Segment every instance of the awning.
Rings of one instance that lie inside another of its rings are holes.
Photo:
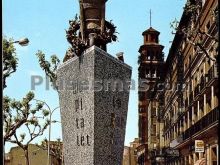
[[[202,159],[197,160],[195,164],[193,165],[206,165],[206,159],[204,158],[200,158]]]

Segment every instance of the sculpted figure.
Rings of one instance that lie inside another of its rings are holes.
[[[116,27],[111,21],[109,22],[105,20],[105,4],[108,0],[79,0],[80,10],[80,20],[76,14],[75,19],[69,21],[69,25],[70,25],[68,30],[66,30],[66,35],[67,41],[71,44],[72,48],[72,53],[73,53],[78,56],[80,56],[84,50],[90,47],[91,46],[95,45],[106,51],[107,51],[106,45],[111,42],[117,40],[116,31]],[[64,59],[68,59],[70,58],[66,58]]]

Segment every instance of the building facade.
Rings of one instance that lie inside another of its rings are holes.
[[[167,164],[195,164],[196,162],[205,158],[206,164],[211,165],[218,164],[218,135],[219,112],[218,93],[219,89],[217,84],[218,82],[218,74],[217,61],[216,61],[218,53],[217,51],[218,43],[214,38],[218,36],[217,24],[215,16],[213,16],[213,12],[216,11],[218,4],[217,0],[207,0],[205,1],[191,1],[192,5],[198,6],[196,15],[189,17],[187,11],[184,12],[179,24],[179,29],[182,29],[186,27],[196,34],[190,38],[177,32],[167,59],[168,67],[165,82],[171,82],[171,86],[176,83],[174,90],[165,90],[164,117],[164,134],[165,148],[169,147],[179,152],[176,157],[172,157],[167,160]],[[195,144],[196,140],[202,140],[204,143],[204,152],[196,152],[196,148]]]
[[[137,138],[135,138],[133,142],[130,143],[130,146],[125,146],[124,149],[123,157],[123,161],[122,165],[137,165],[137,148],[139,145],[139,139]]]
[[[172,44],[161,74],[160,79],[150,87],[154,89],[145,92],[149,99],[144,98],[147,117],[144,123],[139,117],[139,128],[140,134],[145,133],[147,145],[145,153],[147,158],[151,164],[180,165],[193,165],[202,162],[208,165],[219,165],[218,158],[219,149],[218,142],[219,111],[218,84],[218,76],[219,66],[217,62],[219,60],[218,49],[218,13],[216,12],[218,8],[218,0],[188,0],[179,24]],[[143,126],[140,124],[144,124],[147,130],[142,131]],[[142,103],[139,96],[139,104]],[[200,140],[200,146],[197,145]],[[144,149],[141,147],[140,151]]]
[[[37,145],[33,144],[29,144],[28,157],[29,155],[29,163],[32,165],[47,165],[48,163],[48,154],[47,150],[40,148]],[[23,149],[22,149],[18,146],[16,147],[12,147],[9,153],[5,154],[5,162],[4,160],[5,165],[26,165],[26,161]],[[55,156],[50,155],[50,159],[51,165],[62,165],[62,161],[61,163]],[[51,147],[53,147],[53,142],[51,142]]]
[[[122,165],[131,165],[130,162],[130,147],[126,146],[124,146],[123,159]]]

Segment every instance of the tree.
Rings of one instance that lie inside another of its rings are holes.
[[[26,165],[29,165],[28,147],[31,142],[35,139],[43,134],[50,122],[46,116],[50,115],[48,110],[44,108],[44,104],[38,101],[35,102],[37,102],[35,106],[32,105],[35,100],[34,98],[34,94],[33,92],[29,92],[21,101],[18,101],[14,99],[10,99],[10,98],[6,96],[3,98],[3,102],[4,124],[4,142],[10,142],[16,144],[24,150],[26,161]],[[26,127],[28,133],[27,137],[26,134],[22,133],[18,137],[18,130],[25,127]],[[45,121],[43,125],[41,120]]]
[[[15,133],[18,128],[28,121],[28,117],[29,117],[31,111],[30,108],[30,103],[33,99],[34,98],[34,94],[31,92],[29,92],[23,99],[22,101],[17,101],[14,99],[9,98],[11,97],[5,96],[3,98],[3,106],[4,124],[4,144],[7,140],[8,142]],[[42,106],[41,104],[38,104],[36,108],[36,109],[40,110]]]
[[[16,56],[16,50],[13,44],[13,40],[11,37],[8,41],[6,37],[3,37],[3,89],[7,87],[6,82],[6,78],[7,78],[13,73],[16,71],[18,62],[18,58]]]
[[[37,57],[41,68],[45,71],[46,76],[48,76],[50,81],[51,82],[53,87],[56,89],[57,89],[56,81],[57,79],[56,71],[58,66],[60,62],[59,58],[55,55],[53,55],[51,56],[51,60],[50,62],[45,59],[45,55],[42,51],[38,50],[38,52],[36,54]]]
[[[169,25],[177,32],[171,32],[174,34],[178,33],[176,34],[182,35],[185,40],[196,48],[197,48],[206,55],[206,57],[213,61],[216,61],[216,58],[209,55],[208,51],[204,44],[204,37],[205,37],[209,38],[212,42],[212,46],[214,46],[216,51],[218,50],[218,42],[219,42],[218,38],[215,33],[213,34],[209,34],[209,32],[201,28],[202,27],[200,19],[203,16],[200,12],[202,8],[202,1],[191,0],[187,0],[187,2],[184,8],[184,12],[183,14],[188,21],[188,23],[183,25],[180,25],[178,21],[176,19]],[[214,23],[218,30],[219,21],[218,23],[218,11],[217,9],[213,9],[210,11],[213,18]]]
[[[31,142],[38,137],[42,135],[47,128],[51,123],[47,117],[50,113],[46,102],[35,99],[34,92],[28,92],[26,96],[22,100],[17,100],[13,99],[8,96],[3,96],[3,120],[4,124],[3,125],[4,143],[9,142],[16,144],[21,147],[24,151],[26,160],[26,165],[29,165],[28,147]],[[5,88],[7,87],[6,82],[6,78],[10,76],[12,73],[16,72],[18,61],[13,43],[13,39],[7,40],[5,36],[3,39],[3,87]],[[18,136],[20,128],[26,128],[28,135],[21,133]],[[52,57],[52,63],[57,60]]]

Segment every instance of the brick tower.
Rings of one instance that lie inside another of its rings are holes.
[[[143,32],[142,34],[144,38],[144,43],[139,49],[139,53],[140,53],[138,61],[139,65],[138,72],[139,70],[139,90],[138,95],[139,103],[138,107],[139,115],[139,134],[140,144],[141,144],[138,148],[138,160],[140,164],[148,165],[149,163],[148,142],[148,108],[151,92],[150,94],[150,91],[154,86],[156,82],[160,80],[161,74],[163,73],[164,59],[163,50],[164,46],[160,45],[159,42],[159,36],[160,32],[157,31],[151,27],[150,28]]]

